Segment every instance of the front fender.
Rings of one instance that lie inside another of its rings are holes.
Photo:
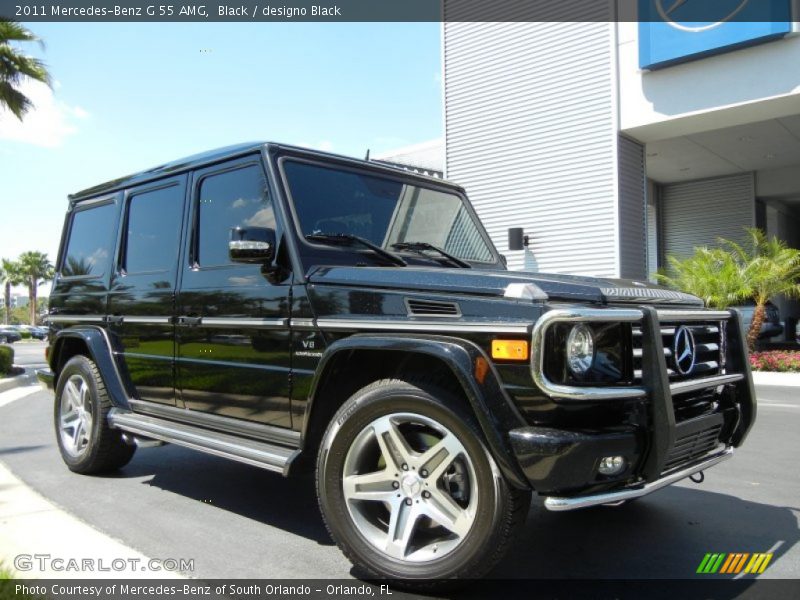
[[[60,366],[62,350],[69,339],[78,339],[83,343],[88,351],[89,356],[97,366],[109,397],[113,405],[122,409],[131,410],[128,401],[129,396],[115,360],[111,343],[105,330],[99,327],[88,325],[79,325],[74,327],[59,330],[55,335],[50,356],[51,366],[57,378]]]
[[[453,337],[430,335],[380,335],[358,334],[337,341],[328,346],[321,359],[313,381],[307,404],[303,430],[304,439],[321,382],[331,361],[337,354],[354,350],[368,350],[373,353],[389,351],[423,355],[438,359],[447,365],[457,379],[484,435],[494,459],[507,479],[514,485],[521,488],[530,488],[529,484],[523,475],[511,450],[507,432],[514,428],[523,427],[526,423],[501,385],[499,377],[491,361],[479,346],[469,341]]]

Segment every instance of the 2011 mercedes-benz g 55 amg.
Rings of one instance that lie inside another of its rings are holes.
[[[268,142],[232,147],[184,159],[71,195],[50,303],[49,367],[39,378],[55,391],[55,428],[61,453],[70,470],[87,474],[123,467],[139,445],[167,441],[285,474],[315,472],[320,507],[328,529],[344,553],[373,576],[403,579],[475,577],[486,572],[500,558],[536,492],[553,511],[620,502],[641,496],[727,460],[754,423],[756,405],[740,319],[736,312],[708,310],[693,296],[637,282],[508,271],[459,186],[387,166]]]

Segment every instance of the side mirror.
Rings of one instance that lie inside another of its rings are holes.
[[[257,227],[251,227],[245,228],[237,227],[231,229],[231,237],[229,243],[229,257],[232,262],[265,264],[272,261],[275,253],[276,235],[273,229]]]

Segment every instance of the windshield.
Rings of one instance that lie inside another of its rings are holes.
[[[303,237],[330,234],[343,234],[357,236],[383,248],[390,249],[397,243],[426,243],[435,246],[460,259],[475,262],[494,262],[493,253],[485,241],[477,224],[458,195],[400,182],[392,179],[288,160],[283,167]]]

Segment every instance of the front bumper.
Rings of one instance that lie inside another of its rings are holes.
[[[532,367],[534,379],[541,390],[559,404],[572,405],[590,403],[595,406],[610,402],[617,406],[620,401],[641,402],[647,411],[647,424],[580,432],[533,426],[509,431],[511,446],[521,468],[533,489],[549,497],[545,506],[554,511],[617,502],[649,493],[711,466],[729,457],[733,447],[740,446],[755,421],[756,405],[741,318],[737,311],[661,311],[648,307],[632,309],[569,309],[547,312],[534,327],[532,350]],[[610,321],[618,320],[639,323],[643,340],[641,382],[638,386],[616,387],[573,387],[552,383],[545,378],[543,364],[545,331],[555,322]],[[718,320],[725,333],[723,349],[725,370],[716,375],[670,382],[662,338],[662,324],[684,321]],[[729,398],[712,413],[689,419],[682,417],[676,422],[676,406],[691,394],[715,391]],[[604,456],[624,456],[628,465],[623,472],[612,477],[601,476],[596,469]]]
[[[560,497],[550,496],[545,499],[545,507],[551,511],[566,511],[593,506],[619,503],[636,498],[647,495],[658,490],[718,464],[732,457],[734,452],[733,448],[726,448],[723,452],[683,468],[671,474],[640,486],[602,493],[573,497]]]

